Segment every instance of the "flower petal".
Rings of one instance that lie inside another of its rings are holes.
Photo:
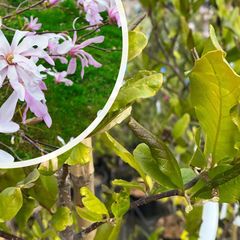
[[[14,160],[13,156],[6,152],[0,149],[0,158],[1,166],[5,165],[3,164],[8,164],[14,162]]]
[[[72,58],[69,63],[67,71],[68,74],[74,74],[76,72],[77,64],[77,59],[76,58]]]

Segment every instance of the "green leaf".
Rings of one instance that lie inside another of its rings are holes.
[[[130,31],[129,34],[129,46],[128,61],[130,61],[132,60],[142,53],[143,49],[147,46],[148,40],[144,33],[137,31]]]
[[[82,202],[84,206],[88,210],[92,212],[95,212],[96,214],[109,216],[108,210],[107,209],[104,203],[99,200],[87,187],[82,187],[80,190],[80,194],[82,197]]]
[[[155,95],[158,92],[162,85],[163,80],[162,78],[162,74],[154,72],[146,71],[140,71],[132,78],[126,81],[126,82],[121,89],[118,95],[116,100],[113,105],[111,109],[111,111],[116,111],[120,109],[124,108],[138,99],[142,99],[151,97]]]
[[[181,168],[181,174],[183,179],[183,183],[185,184],[189,182],[196,177],[196,173],[190,168]]]
[[[212,169],[208,172],[208,175],[210,180],[206,182],[202,180],[195,189],[193,188],[194,192],[192,193],[193,197],[208,199],[212,198],[212,190],[215,189],[219,194],[219,202],[234,203],[240,200],[240,191],[239,187],[240,181],[240,165],[239,163],[233,166],[229,165],[224,165],[218,166]]]
[[[142,178],[145,179],[146,177],[144,173],[141,168],[137,162],[134,158],[132,154],[126,149],[116,140],[109,134],[108,133],[104,133],[103,135],[102,133],[102,138],[107,147],[115,152],[124,162],[128,164],[139,173]]]
[[[40,174],[48,176],[52,175],[62,166],[59,163],[59,162],[58,158],[53,158],[55,159],[52,159],[48,161],[41,163],[39,167],[38,168],[38,169],[40,173]]]
[[[77,212],[80,217],[85,220],[92,222],[98,222],[103,220],[103,216],[101,214],[97,214],[94,212],[90,211],[84,207],[85,208],[79,207],[77,205],[76,210]]]
[[[14,217],[15,217],[18,212],[22,206],[23,202],[23,198],[22,196],[21,189],[19,188],[14,187],[11,187],[7,188],[0,193],[0,220],[1,222],[10,220]]]
[[[234,123],[238,128],[240,131],[240,105],[239,103],[233,107],[230,112],[230,113],[232,120]]]
[[[125,190],[124,190],[119,193],[114,193],[113,197],[114,201],[111,206],[111,210],[114,216],[114,217],[118,219],[123,217],[126,214],[130,207],[130,199],[129,192]]]
[[[135,181],[130,182],[120,179],[116,179],[112,181],[112,185],[116,186],[120,186],[128,189],[138,189],[144,192],[145,192],[145,190],[142,184],[141,184],[137,182],[133,182]]]
[[[64,231],[67,227],[72,225],[73,223],[73,219],[71,211],[68,207],[60,207],[56,210],[58,211],[53,215],[52,220],[52,224],[55,229],[60,232],[60,231]]]
[[[36,182],[40,176],[40,175],[39,171],[35,168],[25,179],[17,183],[17,186],[21,188],[31,188],[34,184],[34,182]]]
[[[162,185],[168,188],[173,188],[173,189],[177,187],[172,181],[170,177],[164,174],[161,170],[157,160],[153,157],[150,148],[145,144],[141,144],[137,146],[137,147],[134,151],[134,157],[140,165],[141,167],[144,171],[147,174],[157,182],[161,185]]]
[[[121,124],[124,120],[130,116],[132,111],[132,107],[128,107],[128,108],[114,112],[111,112],[111,110],[100,124],[93,132],[91,135],[92,136],[97,134],[106,132],[113,128],[115,126]]]
[[[140,145],[139,151],[135,151],[134,155],[143,168],[143,165],[149,169],[149,167],[156,173],[161,172],[160,178],[158,178],[159,183],[171,188],[183,188],[183,183],[181,174],[180,169],[177,162],[169,148],[165,144],[162,140],[158,139],[151,133],[133,119],[130,119],[129,125],[132,130],[137,137],[143,142],[148,145],[149,149],[144,145]],[[150,160],[154,167],[146,161]],[[156,177],[154,173],[155,179],[157,181]]]
[[[239,137],[239,132],[232,120],[230,115],[230,111],[238,102],[240,93],[239,88],[240,82],[240,78],[231,68],[224,58],[224,53],[221,51],[211,51],[196,61],[196,63],[190,75],[191,85],[191,99],[198,119],[205,135],[206,144],[205,145],[205,153],[206,157],[212,156],[212,165],[225,158],[230,158],[234,156],[236,152],[234,148],[234,144]]]
[[[207,162],[205,157],[201,149],[201,132],[200,128],[198,128],[194,130],[194,137],[195,139],[196,149],[191,159],[190,164],[192,166],[197,167],[203,169],[207,166]]]
[[[118,240],[119,238],[119,234],[121,229],[122,223],[122,219],[117,219],[115,223],[114,227],[108,239],[109,240]]]
[[[189,114],[184,114],[176,123],[173,128],[173,136],[176,140],[177,139],[183,136],[183,135],[188,127],[188,126],[190,122],[190,118]]]
[[[210,26],[210,29],[209,34],[210,34],[209,38],[205,44],[204,49],[202,55],[203,55],[209,52],[210,51],[219,50],[223,52],[224,52],[217,39],[216,33],[214,28],[211,24]]]
[[[198,239],[198,231],[199,233],[200,226],[202,222],[202,213],[203,207],[201,206],[194,206],[192,211],[191,211],[187,214],[186,215],[186,229],[190,236],[195,238]]]
[[[84,165],[90,162],[91,160],[91,148],[82,143],[79,143],[78,145],[73,148],[69,157],[66,162],[66,164],[71,165],[69,166],[80,164],[80,165]]]
[[[24,198],[23,201],[23,205],[22,207],[15,217],[16,222],[19,228],[23,231],[25,228],[26,230],[26,225],[29,219],[33,213],[35,206],[35,200],[30,198]]]
[[[29,190],[29,194],[39,202],[40,204],[49,209],[55,204],[57,199],[58,193],[58,187],[57,180],[55,176],[45,176],[41,175],[39,179],[37,181],[34,187]]]

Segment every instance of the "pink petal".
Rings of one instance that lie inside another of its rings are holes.
[[[72,58],[69,63],[67,71],[68,74],[74,74],[76,72],[77,62],[76,58]]]
[[[84,48],[88,46],[93,43],[102,43],[104,40],[104,36],[97,36],[99,37],[95,37],[87,40],[83,42],[79,45],[79,47]]]

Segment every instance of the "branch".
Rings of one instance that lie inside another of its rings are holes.
[[[192,187],[198,182],[202,175],[201,174],[199,175],[186,184],[184,186],[184,191],[182,191],[177,189],[168,191],[158,194],[141,198],[131,203],[130,208],[130,209],[134,209],[140,207],[140,206],[148,204],[155,201],[169,197],[178,196],[183,196],[184,198],[184,192]],[[96,222],[91,225],[74,236],[74,240],[80,239],[84,237],[87,233],[88,234],[107,222],[108,221],[104,221],[102,222]]]
[[[0,230],[0,237],[4,239],[11,240],[24,240],[24,239],[11,234],[5,232]]]
[[[68,181],[69,171],[69,166],[65,164],[64,164],[62,168],[59,170],[58,174],[58,178],[59,196],[59,202],[58,204],[60,207],[65,206],[69,208],[70,209],[72,209],[71,191],[71,187]],[[69,240],[73,239],[74,233],[73,228],[72,226],[68,226],[64,231],[60,232],[60,236],[62,240]]]
[[[6,19],[10,18],[22,13],[31,9],[45,2],[45,0],[41,0],[27,7],[20,10],[17,10],[17,11],[3,17],[2,18],[3,20]]]
[[[146,18],[147,14],[148,13],[142,13],[144,14],[140,15],[140,17],[135,20],[129,27],[129,31],[131,31],[135,30],[140,23]]]

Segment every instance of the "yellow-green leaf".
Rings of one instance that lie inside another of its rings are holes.
[[[84,206],[87,209],[92,212],[95,212],[96,214],[109,216],[108,210],[107,209],[104,203],[99,200],[87,187],[82,187],[80,190],[80,194],[82,197],[82,202]]]
[[[239,137],[239,132],[236,125],[233,122],[231,118],[230,111],[238,102],[240,94],[239,88],[240,84],[240,77],[232,69],[225,59],[223,51],[218,50],[214,51],[211,51],[196,61],[195,65],[190,75],[191,89],[191,99],[198,119],[205,135],[205,155],[208,157],[212,156],[212,165],[221,160],[226,158],[230,158],[234,156],[236,152],[234,148],[234,144]]]
[[[162,74],[154,72],[148,71],[140,71],[133,77],[127,80],[126,82],[121,89],[118,95],[116,100],[113,105],[111,109],[111,111],[116,111],[127,106],[131,104],[138,99],[143,99],[148,98],[153,96],[158,92],[162,85],[163,80],[162,78]]]
[[[79,143],[78,145],[73,148],[69,157],[66,162],[67,164],[72,166],[73,165],[78,165],[76,164],[84,165],[91,161],[91,148],[90,148],[84,144],[83,143]]]
[[[104,133],[103,135],[102,133],[102,138],[104,141],[107,147],[108,147],[116,153],[124,162],[128,164],[139,173],[142,178],[145,179],[146,177],[140,166],[134,158],[133,155],[108,133]]]
[[[73,223],[73,219],[71,211],[68,207],[59,207],[54,215],[53,214],[52,223],[53,227],[58,231],[64,231],[67,227],[72,225]]]
[[[137,31],[130,31],[129,34],[129,49],[128,60],[130,61],[132,60],[142,53],[143,49],[147,46],[148,40],[144,33]]]
[[[22,206],[23,202],[23,198],[22,196],[21,189],[20,188],[10,187],[8,188],[7,188],[0,193],[0,222],[5,221],[11,220],[18,212]]]

